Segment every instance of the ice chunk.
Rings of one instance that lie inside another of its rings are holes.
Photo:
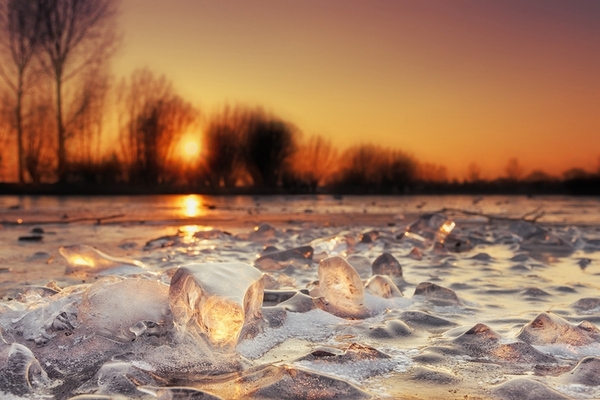
[[[255,266],[265,271],[277,270],[282,269],[290,265],[298,265],[300,266],[312,264],[313,250],[312,246],[304,246],[283,251],[277,251],[268,253],[258,258],[255,262]]]
[[[410,380],[419,381],[423,381],[435,385],[448,385],[452,384],[455,385],[460,383],[460,379],[453,375],[453,374],[442,371],[438,371],[430,368],[424,367],[416,367],[410,370]]]
[[[321,304],[324,310],[341,317],[350,318],[356,317],[361,318],[365,317],[368,313],[364,305],[364,291],[363,284],[358,274],[354,269],[347,261],[340,257],[336,256],[324,259],[320,262],[318,267],[319,289],[319,293],[325,301]]]
[[[442,318],[420,311],[403,311],[400,315],[400,319],[408,324],[412,327],[415,327],[431,331],[438,331],[447,330],[448,327],[455,326],[456,324],[452,322]]]
[[[182,334],[193,331],[198,332],[215,347],[224,348],[234,348],[239,339],[249,334],[254,333],[262,319],[261,308],[264,292],[263,274],[255,268],[247,264],[241,263],[206,263],[204,264],[189,264],[179,268],[172,277],[169,295],[169,301],[176,329]]]
[[[76,392],[83,393],[93,392],[97,394],[110,395],[121,395],[131,397],[138,397],[139,393],[137,389],[138,385],[155,385],[160,384],[149,372],[139,368],[127,362],[118,361],[116,362],[108,362],[102,365],[95,378],[78,388]]]
[[[564,380],[571,384],[579,384],[589,386],[600,386],[600,357],[585,357],[569,372],[562,376]]]
[[[374,275],[367,281],[365,285],[365,289],[370,293],[375,296],[386,298],[397,297],[402,297],[402,293],[390,278],[390,277],[383,275]]]
[[[367,257],[355,254],[353,254],[346,257],[346,261],[354,268],[362,279],[367,279],[372,275],[371,268],[371,263]]]
[[[460,300],[454,291],[450,289],[443,287],[433,283],[427,282],[421,282],[415,289],[414,296],[424,296],[428,300],[436,304],[445,305],[460,304]]]
[[[272,226],[266,223],[263,223],[258,226],[256,226],[252,232],[247,235],[248,240],[261,243],[265,243],[269,242],[274,241],[279,234],[278,230]],[[247,238],[245,235],[239,235],[243,238]]]
[[[139,261],[110,256],[88,245],[74,245],[59,248],[59,253],[66,259],[71,271],[75,271],[82,270],[90,272],[94,272],[121,267],[145,268],[144,264]]]
[[[556,256],[566,256],[572,254],[575,248],[571,242],[533,223],[525,221],[516,221],[509,228],[510,231],[521,238],[521,249],[529,252],[534,258],[538,258],[546,254],[550,254]]]
[[[407,324],[400,320],[396,319],[391,319],[385,321],[381,324],[371,326],[368,332],[368,336],[379,339],[387,339],[399,337],[404,337],[412,335],[413,331]]]
[[[300,292],[295,295],[291,298],[285,301],[278,304],[278,306],[288,311],[293,312],[302,313],[314,310],[316,306],[313,298],[305,294]]]
[[[386,354],[379,351],[372,347],[355,343],[351,343],[345,351],[335,348],[318,348],[309,354],[298,359],[293,364],[310,370],[342,378],[352,382],[358,382],[376,375],[387,373],[395,367],[396,363]]]
[[[161,400],[189,399],[200,400],[220,400],[221,398],[195,388],[187,387],[163,387],[141,386],[137,388],[141,392],[149,394]]]
[[[263,306],[274,306],[278,304],[288,300],[295,296],[296,294],[301,293],[307,294],[308,292],[305,288],[301,291],[293,290],[265,290],[263,298]]]
[[[591,311],[600,308],[600,298],[582,298],[575,302],[576,303],[571,304],[571,307],[577,310],[582,311]]]
[[[521,363],[555,363],[557,360],[553,357],[543,354],[527,343],[517,341],[508,343],[496,332],[486,325],[479,323],[452,341],[454,344],[459,346],[462,352],[471,357],[484,359],[498,362]]]
[[[89,285],[79,285],[66,288],[60,292],[50,296],[29,295],[21,298],[24,302],[14,302],[12,306],[18,306],[12,312],[4,314],[0,321],[9,332],[18,334],[27,341],[34,341],[37,346],[42,346],[59,332],[70,333],[77,325],[77,309],[81,301],[84,292]]]
[[[503,400],[568,400],[569,398],[541,383],[527,378],[516,378],[518,379],[513,379],[495,388],[493,392],[496,398]]]
[[[405,234],[408,238],[423,238],[428,240],[426,241],[435,241],[442,242],[455,227],[455,223],[447,218],[444,214],[438,213],[434,213],[432,214],[425,214],[407,227]]]
[[[0,341],[0,392],[6,392],[21,396],[28,394],[35,389],[50,383],[47,374],[42,368],[32,352],[26,347],[20,344],[16,343],[8,345],[4,341]]]
[[[536,318],[524,326],[518,334],[518,338],[532,345],[544,345],[561,343],[576,346],[582,346],[600,342],[600,330],[588,321],[584,321],[577,325],[572,324],[555,314],[549,313],[540,313]]]
[[[169,287],[161,282],[140,278],[128,278],[106,277],[91,285],[85,294],[78,311],[78,322],[84,325],[87,331],[116,340],[130,341],[143,334],[158,334],[162,331],[157,327],[164,327],[172,322],[169,311]],[[147,333],[145,328],[151,328]]]
[[[374,261],[371,268],[373,275],[385,275],[389,276],[394,283],[398,286],[402,286],[407,285],[403,277],[402,268],[400,264],[396,258],[389,253],[384,253],[377,257]]]
[[[284,366],[279,370],[280,378],[273,383],[267,382],[256,391],[255,396],[259,398],[272,399],[296,399],[300,398],[323,399],[339,398],[350,399],[364,399],[371,398],[371,396],[357,387],[345,381],[328,376],[298,368],[288,366]]]

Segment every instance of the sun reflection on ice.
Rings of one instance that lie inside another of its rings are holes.
[[[182,210],[184,215],[187,217],[195,217],[199,216],[203,213],[201,208],[202,200],[201,196],[195,195],[188,195],[183,198]]]

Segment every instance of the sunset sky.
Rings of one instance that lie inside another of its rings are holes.
[[[330,138],[340,149],[362,142],[406,150],[420,160],[445,165],[452,177],[463,178],[471,161],[480,165],[486,179],[502,174],[509,157],[518,157],[528,173],[535,168],[558,175],[571,166],[596,170],[600,154],[600,0],[437,0],[335,1],[319,0],[285,1],[122,0],[119,21],[124,37],[123,47],[112,64],[117,74],[124,76],[143,66],[170,78],[181,95],[196,104],[207,116],[228,104],[260,105],[295,124],[307,135],[315,133]]]

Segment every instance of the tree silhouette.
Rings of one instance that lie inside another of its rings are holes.
[[[337,149],[333,147],[331,142],[318,135],[313,135],[306,142],[299,145],[291,160],[292,168],[291,173],[293,176],[291,178],[307,188],[309,192],[314,193],[319,185],[323,183],[328,177],[332,176],[337,167],[338,159]]]
[[[476,163],[473,162],[468,165],[467,172],[467,180],[472,183],[481,181],[481,167]]]
[[[505,168],[506,177],[510,180],[515,181],[521,179],[524,174],[524,170],[520,163],[518,159],[513,157],[513,158],[509,159]]]
[[[337,187],[357,189],[361,187],[370,191],[389,192],[402,192],[407,184],[411,183],[415,178],[417,166],[413,158],[400,151],[382,148],[374,145],[360,145],[347,148],[340,158],[341,169],[336,181]]]
[[[207,170],[206,177],[211,186],[216,187],[222,186],[229,187],[233,187],[240,176],[244,161],[242,147],[249,121],[250,116],[248,112],[240,107],[232,108],[228,106],[219,114],[212,117],[204,136],[205,162],[205,166]]]
[[[116,11],[116,3],[112,0],[39,0],[42,30],[41,46],[43,55],[40,59],[45,71],[54,79],[55,91],[57,141],[58,146],[57,153],[59,182],[65,180],[67,169],[66,141],[68,137],[64,119],[64,105],[63,86],[70,79],[88,69],[103,64],[115,50],[117,43],[114,26]]]
[[[24,103],[25,97],[32,84],[32,64],[39,48],[41,36],[40,0],[2,0],[0,4],[0,40],[1,52],[10,63],[0,64],[0,74],[14,95],[14,125],[16,132],[18,181],[24,183]]]
[[[278,118],[266,115],[263,111],[259,110],[252,112],[248,121],[248,126],[245,137],[243,151],[246,168],[252,177],[255,186],[260,187],[276,187],[286,167],[286,163],[295,150],[295,129],[290,125]]]
[[[173,152],[177,143],[185,131],[196,122],[199,112],[190,104],[175,93],[170,82],[163,76],[157,78],[147,69],[134,71],[128,83],[125,79],[121,84],[120,91],[120,107],[126,111],[120,117],[122,122],[120,135],[124,157],[130,168],[130,180],[134,182],[149,184],[168,182],[169,164],[173,162]]]

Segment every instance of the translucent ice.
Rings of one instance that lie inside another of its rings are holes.
[[[121,267],[125,267],[144,268],[144,264],[139,261],[115,257],[110,256],[88,245],[71,245],[73,246],[59,247],[59,253],[66,259],[71,270],[81,270],[94,272]]]
[[[46,373],[42,368],[32,352],[26,347],[20,344],[14,343],[9,345],[0,338],[0,388],[16,395],[24,395],[41,386],[46,385],[50,382]]]
[[[400,264],[394,256],[389,253],[384,253],[377,257],[374,261],[372,265],[372,275],[386,275],[393,279],[402,277],[402,268]]]
[[[166,332],[166,328],[161,330],[160,328],[170,324],[169,303],[168,299],[169,287],[161,282],[140,278],[127,278],[107,277],[99,280],[88,288],[84,296],[78,312],[78,322],[84,325],[86,330],[112,339],[130,341],[144,334],[152,334],[157,335]]]
[[[215,347],[226,348],[234,348],[240,337],[254,333],[262,319],[261,306],[263,298],[264,286],[263,275],[259,270],[247,264],[239,263],[206,263],[204,264],[189,264],[178,269],[172,277],[169,295],[169,301],[176,329],[182,334],[193,331],[198,332]]]
[[[549,313],[541,313],[533,320],[524,326],[518,334],[517,337],[522,340],[533,345],[564,344],[579,346],[587,345],[600,342],[600,330],[594,325],[587,321],[584,321],[577,325],[572,324],[555,314]]]
[[[130,397],[138,397],[139,393],[137,389],[138,385],[155,385],[159,383],[150,373],[131,364],[126,362],[116,361],[118,362],[108,362],[102,365],[95,378],[78,389],[77,392],[82,393],[94,392],[95,394],[114,395],[124,395]]]
[[[318,270],[319,286],[319,292],[324,301],[323,305],[323,309],[336,315],[350,318],[355,317],[360,318],[364,317],[368,314],[364,304],[364,291],[363,284],[358,274],[354,269],[347,261],[340,257],[334,256],[322,260],[319,264]]]
[[[370,293],[375,296],[386,298],[397,297],[402,297],[402,293],[394,283],[388,276],[384,275],[374,275],[367,281],[365,285],[365,289]]]
[[[446,237],[450,234],[455,226],[455,223],[447,218],[444,214],[438,213],[431,214],[425,214],[408,226],[405,233],[405,236],[416,239],[423,238],[428,240],[426,241],[436,241],[443,242]]]
[[[288,250],[270,252],[259,257],[255,262],[255,266],[261,270],[268,271],[282,269],[290,265],[298,265],[300,266],[312,264],[313,250],[312,246],[304,246]]]

